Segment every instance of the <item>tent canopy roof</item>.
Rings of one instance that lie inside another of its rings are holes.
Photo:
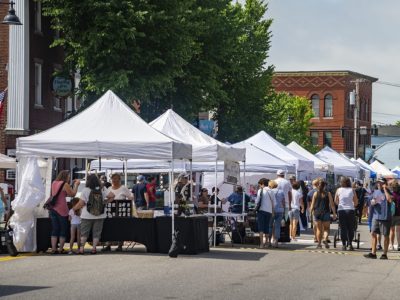
[[[370,166],[378,175],[378,176],[394,178],[397,178],[397,173],[395,173],[389,170],[386,166],[382,164],[378,161],[375,161],[371,163]]]
[[[268,152],[291,164],[296,165],[298,171],[303,171],[314,172],[314,162],[291,150],[273,138],[264,131],[260,131],[260,132],[253,136],[245,140],[246,143],[252,144],[264,151]]]
[[[334,165],[334,173],[345,176],[350,176],[355,178],[359,176],[359,173],[360,167],[352,162],[347,158],[343,156],[334,150],[327,146],[322,149],[322,150],[315,154],[317,157]]]
[[[15,169],[16,167],[16,159],[3,154],[0,154],[0,168],[3,169]]]
[[[191,146],[174,140],[159,132],[150,126],[127,106],[119,97],[109,90],[99,99],[89,107],[74,117],[58,125],[43,132],[30,136],[17,139],[17,156],[67,157],[90,158],[102,157],[117,158],[152,159],[166,160],[177,159],[191,159]]]
[[[151,126],[159,131],[172,138],[181,142],[191,144],[193,149],[193,161],[204,162],[221,160],[240,161],[244,161],[245,157],[245,149],[236,148],[226,145],[207,135],[189,123],[171,109],[169,109],[163,114],[151,122],[150,123]]]
[[[308,151],[298,144],[296,142],[292,141],[291,143],[287,145],[287,148],[314,162],[314,166],[316,170],[317,169],[321,171],[333,171],[333,165],[317,157],[313,154]]]

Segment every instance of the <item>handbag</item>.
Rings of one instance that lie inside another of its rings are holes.
[[[260,211],[263,195],[263,188],[261,188],[260,197],[260,199],[257,205],[256,206],[255,211],[258,212],[259,212],[259,209]]]
[[[63,183],[60,187],[58,191],[55,196],[50,195],[50,196],[45,203],[43,207],[44,209],[51,210],[53,209],[55,205],[59,195],[63,188],[65,184],[65,182],[63,182]]]

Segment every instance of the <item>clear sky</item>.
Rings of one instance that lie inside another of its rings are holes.
[[[322,70],[350,70],[378,78],[382,81],[400,84],[400,0],[268,0],[269,9],[266,17],[274,20],[271,28],[273,36],[268,64],[274,64],[277,71]],[[373,122],[380,124],[393,123],[400,119],[400,87],[394,87],[373,83]]]

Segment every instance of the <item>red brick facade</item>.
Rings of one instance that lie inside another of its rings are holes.
[[[55,100],[50,87],[52,75],[56,68],[62,67],[63,61],[63,52],[61,48],[49,48],[54,39],[55,33],[50,27],[50,22],[48,18],[42,16],[41,23],[42,31],[37,33],[35,30],[35,8],[34,1],[30,0],[29,5],[29,23],[22,26],[29,26],[29,134],[33,134],[51,127],[63,121],[65,116],[65,104],[60,100],[60,109],[54,109],[55,104]],[[8,75],[5,67],[8,63],[9,39],[9,26],[0,24],[0,91],[7,87]],[[8,134],[5,131],[7,124],[7,105],[1,114],[0,133],[0,152],[7,155],[7,150],[16,148],[16,138],[21,137]],[[35,62],[40,62],[42,65],[42,108],[35,107]],[[0,18],[6,15],[8,7],[7,5],[0,5]],[[0,169],[0,182],[5,182],[5,171]],[[9,97],[6,97],[6,105]],[[16,13],[18,16],[18,9]]]
[[[310,99],[311,106],[314,98],[314,107],[317,115],[312,119],[313,126],[310,134],[321,148],[329,143],[329,138],[331,135],[331,147],[335,150],[353,156],[354,146],[353,136],[354,122],[354,109],[349,102],[349,93],[355,89],[355,85],[354,80],[359,79],[363,80],[359,86],[360,99],[359,122],[359,126],[365,126],[369,129],[371,128],[372,106],[372,85],[377,79],[357,73],[349,71],[325,71],[305,72],[275,72],[272,83],[276,91],[281,92],[285,92]],[[370,130],[366,136],[359,136],[358,141],[358,152],[359,156],[363,157],[364,147],[371,144],[370,134]],[[344,138],[342,135],[341,128],[344,128]]]

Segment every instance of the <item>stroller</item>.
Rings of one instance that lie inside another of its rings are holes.
[[[18,252],[13,242],[13,231],[9,223],[10,218],[9,218],[4,222],[0,222],[0,254],[7,253],[11,256],[15,256],[14,257],[18,255]]]
[[[356,231],[358,230],[358,218],[359,218],[358,214],[358,210],[356,208],[355,212],[354,225],[354,238],[353,240],[356,244],[356,249],[359,249],[360,247],[360,232]],[[337,245],[337,242],[341,240],[340,235],[341,237],[341,231],[340,224],[338,221],[338,228],[334,235],[334,239],[333,244],[335,249]],[[348,246],[350,245],[345,245]]]

